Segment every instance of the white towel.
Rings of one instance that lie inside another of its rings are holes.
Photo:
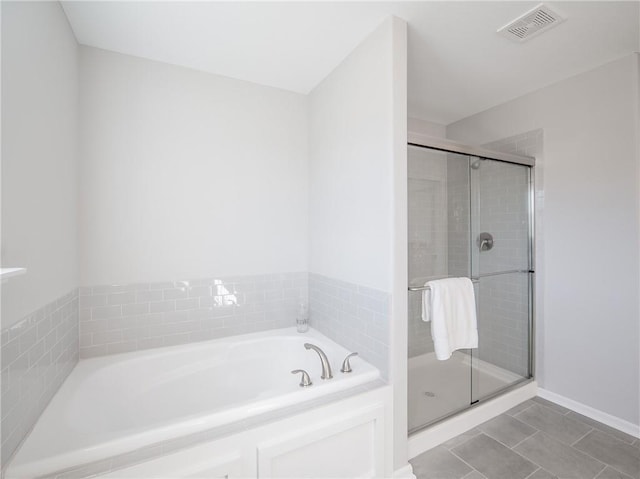
[[[448,278],[439,280],[430,281],[425,284],[431,289],[423,291],[422,306],[422,319],[427,322],[431,321],[431,332],[437,360],[448,360],[456,349],[478,348],[478,339],[475,297],[473,285],[469,278]]]

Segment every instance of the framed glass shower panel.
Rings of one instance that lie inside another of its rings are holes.
[[[479,346],[472,354],[472,403],[492,395],[530,376],[530,329],[532,265],[530,182],[531,169],[527,166],[486,159],[472,158],[470,166],[471,224],[470,249],[472,275],[476,280],[475,287],[477,307]]]
[[[469,156],[414,146],[408,146],[408,281],[410,287],[420,288],[429,280],[455,276],[470,276],[469,238],[470,227],[469,190]],[[471,369],[469,353],[457,351],[448,361],[438,361],[435,357],[431,335],[431,324],[422,320],[423,291],[410,291],[408,293],[408,351],[409,355],[408,408],[408,420],[409,432],[415,431],[469,407],[471,400]]]

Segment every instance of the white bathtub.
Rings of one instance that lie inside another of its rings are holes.
[[[123,454],[142,447],[216,427],[376,380],[379,376],[378,370],[358,357],[352,358],[353,373],[347,374],[340,373],[341,360],[350,352],[314,330],[298,335],[294,327],[180,346],[81,360],[51,402],[8,468],[7,477],[34,477]],[[329,358],[334,376],[332,380],[320,380],[321,364],[316,352],[303,348],[306,341],[321,347]],[[306,388],[299,387],[300,375],[290,374],[292,369],[306,369],[314,384]]]

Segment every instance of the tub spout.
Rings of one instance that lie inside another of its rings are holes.
[[[322,367],[322,372],[321,379],[332,379],[333,377],[330,364],[328,359],[325,353],[317,346],[309,343],[305,343],[304,346],[306,350],[313,349],[319,356],[321,361]]]

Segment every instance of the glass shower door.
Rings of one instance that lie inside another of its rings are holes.
[[[410,433],[468,407],[471,401],[471,368],[468,352],[456,351],[448,361],[436,360],[431,335],[431,324],[422,320],[423,287],[427,281],[452,276],[469,276],[471,272],[469,247],[470,223],[469,193],[470,189],[469,156],[419,147],[408,146],[408,278],[410,290],[408,294],[408,369],[408,424]]]
[[[530,306],[532,274],[530,206],[530,167],[487,159],[472,158],[470,165],[471,225],[470,249],[471,263],[471,275],[475,280],[479,341],[479,348],[472,350],[472,402],[488,397],[530,376]]]
[[[408,310],[408,425],[410,434],[466,409],[478,401],[490,397],[531,376],[530,329],[532,285],[530,177],[531,169],[527,166],[424,147],[410,145],[408,155]],[[474,285],[478,323],[479,347],[475,349],[456,350],[448,360],[436,360],[431,334],[431,323],[422,321],[423,299],[430,300],[429,293],[424,293],[426,281],[449,277],[469,277]]]

